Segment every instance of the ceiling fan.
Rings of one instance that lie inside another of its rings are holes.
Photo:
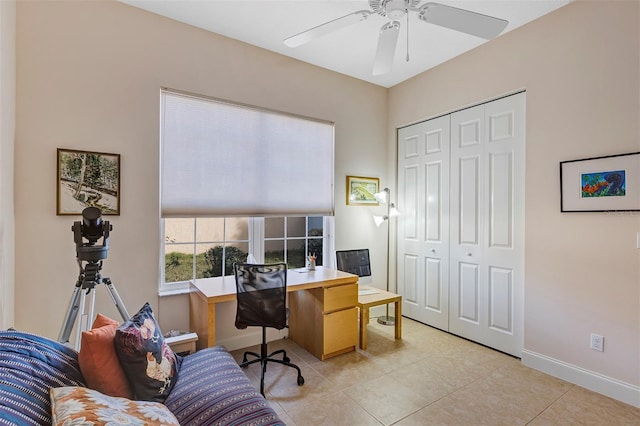
[[[400,27],[398,20],[406,16],[408,25],[408,12],[416,12],[421,21],[437,25],[486,39],[492,39],[501,33],[508,25],[508,21],[479,13],[438,3],[428,2],[421,5],[422,0],[369,0],[370,10],[360,10],[327,22],[287,38],[282,42],[289,47],[297,47],[329,33],[367,19],[372,15],[380,15],[389,19],[380,29],[376,54],[373,69],[373,75],[381,75],[390,71],[395,53]],[[409,57],[407,52],[407,62]]]

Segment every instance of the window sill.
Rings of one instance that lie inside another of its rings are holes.
[[[158,294],[160,297],[173,296],[185,294],[187,294],[191,292],[190,286],[188,285],[186,286],[182,286],[179,288],[170,289],[166,289],[160,290]]]

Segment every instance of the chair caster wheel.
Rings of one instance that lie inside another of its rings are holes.
[[[305,382],[303,377],[302,376],[298,376],[297,381],[298,386],[302,386],[304,383]]]

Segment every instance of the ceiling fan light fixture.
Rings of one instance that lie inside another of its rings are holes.
[[[387,17],[392,20],[396,20],[401,19],[405,15],[407,10],[405,0],[388,0],[385,4],[385,12]]]

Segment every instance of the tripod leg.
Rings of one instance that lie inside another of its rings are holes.
[[[94,312],[96,293],[95,289],[89,289],[84,295],[82,299],[79,311],[80,315],[76,330],[76,343],[75,347],[78,351],[80,348],[80,344],[81,340],[82,332],[90,329],[92,319],[94,318]],[[90,302],[89,313],[87,314],[86,298],[91,294],[91,298]]]
[[[77,316],[79,309],[79,304],[80,298],[82,294],[82,287],[76,286],[72,295],[65,318],[58,339],[58,341],[65,344],[69,342],[69,338]]]
[[[124,321],[130,320],[130,316],[125,307],[115,287],[109,278],[104,278],[103,281],[115,305]]]

